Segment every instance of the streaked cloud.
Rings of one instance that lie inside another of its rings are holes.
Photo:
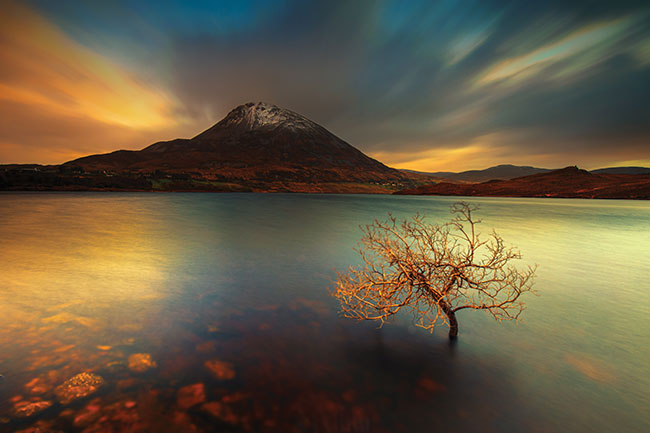
[[[478,85],[485,85],[497,81],[507,81],[509,85],[543,72],[545,68],[571,57],[575,57],[588,50],[593,49],[600,51],[590,58],[594,63],[606,60],[611,54],[604,52],[626,35],[625,33],[636,20],[630,17],[608,22],[586,26],[572,33],[558,41],[543,46],[524,55],[503,60],[490,68],[476,80]],[[568,66],[573,72],[591,67],[593,63],[580,62],[576,64],[571,62]]]
[[[10,4],[4,11],[0,34],[3,43],[0,49],[0,55],[7,70],[3,73],[1,99],[43,105],[77,115],[90,117],[103,122],[136,128],[154,128],[168,123],[172,116],[172,98],[160,90],[136,81],[137,79],[118,65],[72,41],[56,28],[28,9],[17,4]]]
[[[2,17],[0,56],[8,68],[0,74],[0,161],[60,162],[69,156],[124,148],[139,149],[156,140],[191,136],[213,124],[239,103],[263,100],[303,113],[365,152],[391,165],[428,171],[475,169],[500,162],[555,167],[577,164],[586,168],[650,160],[650,94],[650,6],[641,1],[595,2],[584,0],[525,3],[496,0],[467,0],[456,2],[437,0],[280,1],[252,0],[210,2],[171,0],[114,1],[26,0],[29,7],[2,0],[8,5]]]
[[[62,162],[56,156],[75,157],[89,151],[112,150],[130,142],[131,137],[141,140],[147,135],[146,131],[170,130],[186,121],[177,109],[178,103],[170,93],[138,80],[137,76],[114,62],[90,50],[67,37],[62,31],[26,6],[12,2],[3,2],[3,12],[0,18],[0,63],[4,66],[0,78],[0,112],[3,116],[0,138],[0,158],[2,162],[23,161],[27,158],[41,162]],[[62,135],[70,141],[67,145],[56,138]],[[79,139],[87,145],[79,146]],[[80,137],[75,131],[84,131]]]
[[[452,66],[461,61],[467,57],[485,42],[493,31],[493,28],[496,22],[496,19],[492,19],[477,28],[472,29],[465,33],[457,37],[450,42],[447,52],[448,58],[448,65]]]

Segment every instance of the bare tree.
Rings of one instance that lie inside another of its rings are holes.
[[[501,237],[494,231],[484,240],[476,231],[477,220],[472,215],[479,208],[460,201],[450,207],[454,218],[445,224],[430,224],[420,215],[401,222],[391,215],[386,222],[377,221],[362,228],[364,234],[358,249],[364,264],[359,267],[352,267],[344,273],[340,271],[332,294],[341,301],[343,316],[360,320],[379,320],[381,324],[402,309],[410,311],[413,315],[415,325],[431,331],[438,322],[448,324],[450,339],[456,339],[458,332],[457,312],[464,309],[485,310],[497,320],[517,320],[525,307],[519,297],[525,292],[532,292],[535,266],[519,270],[510,262],[521,258],[519,251],[506,245]]]

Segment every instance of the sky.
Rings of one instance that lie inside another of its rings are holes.
[[[557,168],[574,165],[589,169],[611,166],[650,165],[650,4],[646,1],[564,1],[334,0],[136,1],[0,0],[0,163],[61,163],[81,156],[121,149],[139,149],[157,141],[192,137],[223,118],[232,108],[250,101],[265,101],[303,114],[367,154],[393,167],[425,171],[458,171],[510,164]]]

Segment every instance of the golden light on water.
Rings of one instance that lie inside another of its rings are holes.
[[[2,259],[3,301],[0,307],[0,326],[32,326],[40,324],[45,329],[63,325],[82,326],[96,331],[107,326],[118,327],[140,322],[143,317],[129,316],[133,303],[148,309],[165,296],[167,256],[163,251],[170,251],[170,246],[150,232],[157,224],[144,216],[135,221],[131,218],[138,208],[121,203],[116,206],[99,205],[82,210],[72,206],[67,209],[52,207],[47,200],[29,213],[17,212],[8,216],[3,222],[4,227],[18,227],[25,225],[44,230],[34,230],[26,237],[6,237],[3,241],[3,250],[12,252]],[[73,223],[77,211],[84,212],[85,228],[77,232]],[[26,303],[31,299],[40,299],[36,305]],[[117,305],[125,305],[124,311],[116,310]]]

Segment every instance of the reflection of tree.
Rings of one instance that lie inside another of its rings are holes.
[[[535,267],[518,270],[510,262],[521,258],[519,251],[505,245],[503,240],[495,231],[484,241],[476,231],[477,220],[472,215],[478,208],[463,202],[452,205],[453,219],[445,224],[428,224],[420,214],[401,222],[391,215],[386,222],[377,221],[362,228],[364,234],[358,251],[365,263],[360,267],[352,267],[346,272],[339,272],[333,295],[340,300],[344,316],[361,320],[377,320],[382,323],[403,308],[412,312],[416,326],[431,330],[441,321],[449,326],[449,338],[456,339],[458,332],[457,312],[464,309],[485,310],[497,320],[517,320],[525,307],[520,297],[523,292],[532,292]]]

